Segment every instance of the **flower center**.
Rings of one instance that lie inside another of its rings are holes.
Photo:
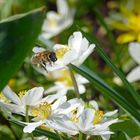
[[[103,111],[97,110],[95,113],[94,117],[93,124],[97,124],[101,122],[103,119],[103,115],[104,115]]]
[[[52,109],[50,104],[46,102],[41,102],[39,106],[40,107],[33,107],[31,113],[33,116],[38,117],[42,120],[49,118],[52,112]]]
[[[4,93],[0,92],[0,100],[6,103],[10,103],[11,101],[6,98],[3,94]]]
[[[51,18],[52,19],[48,19],[48,25],[52,27],[58,26],[57,25],[57,24],[56,20]]]
[[[78,123],[78,117],[76,116],[77,112],[77,109],[75,109],[71,112],[72,114],[72,116],[70,118],[71,121],[77,123]]]
[[[59,81],[63,83],[66,87],[70,87],[73,86],[72,80],[71,79],[70,74],[68,70],[62,70],[61,73],[62,76],[57,79]]]
[[[18,95],[21,100],[26,93],[26,90],[23,90],[19,92]]]
[[[65,54],[66,53],[71,50],[70,49],[68,46],[64,45],[62,48],[56,49],[56,51],[55,52],[58,59],[62,59]]]

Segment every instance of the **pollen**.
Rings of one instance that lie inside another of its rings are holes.
[[[19,92],[18,95],[21,100],[26,93],[26,90],[23,90]]]
[[[1,91],[0,93],[0,100],[6,103],[10,103],[10,99],[9,101],[2,93]]]
[[[62,48],[57,49],[56,52],[55,52],[58,59],[62,59],[64,57],[65,53],[66,53],[71,50],[70,49],[68,46],[64,45],[64,47]]]
[[[55,19],[48,19],[48,25],[53,27],[58,25],[57,24],[57,23]]]
[[[61,73],[62,76],[61,76],[56,80],[63,83],[65,85],[63,86],[69,87],[73,86],[73,85],[70,74],[68,70],[62,70]],[[67,78],[66,79],[66,77],[67,77]]]
[[[93,124],[97,124],[101,122],[103,119],[103,115],[104,115],[103,111],[97,110],[95,113],[94,117]]]
[[[72,116],[70,118],[71,121],[77,123],[78,123],[78,118],[76,114],[77,114],[77,109],[76,109],[71,112],[72,114]]]
[[[32,108],[31,114],[35,117],[38,117],[42,120],[49,118],[52,112],[52,109],[50,104],[46,102],[41,102],[39,106],[40,107],[36,107]]]

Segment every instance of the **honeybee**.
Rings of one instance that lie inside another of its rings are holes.
[[[46,50],[43,48],[35,47],[33,50],[34,53],[36,53],[32,56],[31,60],[33,64],[36,64],[44,69],[48,72],[46,68],[46,64],[49,63],[50,63],[51,66],[53,62],[54,64],[57,60],[57,58],[55,52],[47,50]]]

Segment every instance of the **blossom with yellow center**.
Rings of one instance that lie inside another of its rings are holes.
[[[64,47],[56,49],[56,51],[55,52],[58,59],[62,59],[67,52],[71,50],[70,49],[68,46],[64,45],[62,46]]]
[[[120,13],[116,12],[111,13],[109,19],[108,17],[107,22],[113,27],[111,28],[117,29],[123,32],[117,37],[117,42],[121,44],[130,42],[135,41],[136,41],[140,42],[140,12],[138,6],[139,8],[140,4],[139,1],[134,1],[136,0],[132,1],[131,2],[131,7],[130,9],[130,4],[129,2],[131,1],[126,1],[125,3],[121,3],[120,1]]]
[[[51,105],[49,103],[45,102],[41,102],[39,105],[39,107],[33,107],[31,113],[34,117],[37,117],[42,120],[49,118],[50,114],[51,116],[52,110]]]
[[[43,91],[45,90],[42,87],[36,87],[29,90],[26,92],[26,91],[21,91],[21,92],[19,92],[19,94],[17,94],[15,92],[11,90],[11,88],[9,86],[6,86],[3,90],[2,92],[3,93],[3,95],[1,94],[1,96],[4,99],[4,101],[0,101],[0,106],[2,106],[2,107],[4,110],[7,110],[8,112],[11,112],[11,113],[17,113],[17,114],[25,115],[25,110],[26,110],[26,107],[27,105],[30,107],[32,106],[32,107],[38,105],[42,99],[43,96]],[[5,100],[5,98],[3,96],[5,96],[7,98],[7,100]],[[7,102],[7,100],[10,100],[10,102],[9,101]],[[6,101],[6,102],[3,102]]]
[[[44,93],[45,95],[55,92],[61,96],[66,95],[69,90],[74,90],[73,83],[71,79],[71,77],[68,69],[64,69],[55,71],[49,73],[49,75],[48,75],[50,80],[55,80],[55,85],[47,89]],[[80,75],[76,73],[74,73],[76,79],[80,94],[81,94],[85,93],[86,89],[85,84],[89,83],[87,82],[89,81]]]
[[[55,44],[53,47],[53,51],[56,55],[57,60],[53,63],[53,61],[50,65],[50,63],[46,61],[47,62],[42,62],[42,64],[47,71],[50,72],[57,70],[64,69],[66,69],[69,64],[74,64],[72,65],[80,66],[87,58],[93,51],[95,47],[95,44],[89,44],[89,41],[84,37],[83,36],[81,32],[75,32],[69,37],[68,42],[69,43],[65,45],[59,44]],[[35,47],[34,46],[33,51],[35,54],[40,53],[47,50],[44,48],[39,47]],[[41,70],[43,69],[41,68],[40,68]]]
[[[42,35],[41,33],[40,38],[47,39],[49,39],[54,36],[58,34],[65,29],[72,25],[73,21],[74,13],[74,9],[70,8],[68,5],[66,0],[57,0],[57,12],[53,11],[51,11],[47,12],[46,18],[43,25],[42,30]]]
[[[126,33],[124,33],[118,36],[117,41],[119,43],[126,43],[134,41],[136,41],[140,42],[140,14],[136,15],[134,14],[128,17],[127,18],[128,22],[124,24],[127,24],[125,25],[126,27]]]

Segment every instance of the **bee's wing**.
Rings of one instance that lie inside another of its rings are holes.
[[[35,53],[39,53],[45,51],[46,49],[39,47],[34,47],[32,51]]]

